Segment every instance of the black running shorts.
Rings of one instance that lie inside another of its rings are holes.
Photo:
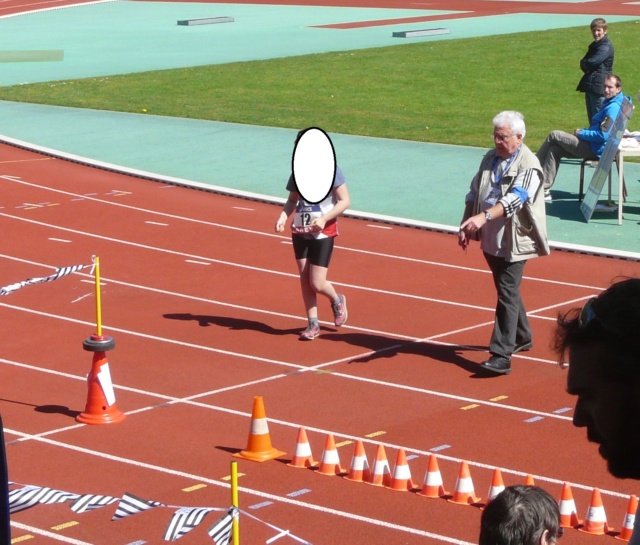
[[[291,236],[296,260],[306,259],[313,265],[328,268],[331,258],[334,245],[334,237],[330,237],[318,239],[314,237],[307,237],[303,235],[295,234]]]

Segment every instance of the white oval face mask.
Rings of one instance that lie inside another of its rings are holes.
[[[336,164],[335,151],[330,138],[323,130],[316,127],[310,127],[304,131],[298,140],[294,149],[292,160],[292,168],[293,176],[298,192],[305,201],[313,204],[322,202],[331,192],[336,171]]]

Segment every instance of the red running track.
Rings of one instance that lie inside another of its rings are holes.
[[[494,292],[478,247],[462,254],[451,235],[344,218],[330,277],[349,299],[350,323],[339,330],[325,321],[321,338],[309,344],[297,340],[304,323],[290,243],[270,230],[279,211],[275,206],[162,184],[95,169],[0,145],[0,223],[5,234],[0,258],[0,285],[52,273],[54,267],[89,263],[91,255],[100,255],[102,266],[102,311],[105,333],[116,338],[116,349],[108,354],[119,409],[127,415],[121,424],[82,426],[73,419],[85,406],[91,354],[82,350],[82,341],[96,331],[93,279],[85,270],[50,284],[30,286],[1,299],[0,399],[11,481],[72,492],[121,496],[127,492],[168,505],[112,523],[115,505],[76,515],[65,504],[36,506],[11,516],[14,542],[112,545],[160,543],[170,517],[180,506],[228,507],[230,461],[237,460],[240,473],[241,544],[263,543],[285,529],[301,539],[322,545],[476,543],[480,509],[288,467],[300,425],[306,428],[314,458],[320,459],[328,433],[335,435],[342,466],[349,469],[356,439],[363,439],[370,466],[377,446],[384,445],[392,472],[399,448],[406,451],[414,484],[422,486],[429,454],[436,451],[446,489],[453,490],[462,460],[469,463],[477,496],[486,498],[494,468],[501,468],[506,484],[523,483],[527,474],[559,499],[562,482],[571,482],[580,518],[586,516],[593,487],[600,487],[609,524],[619,530],[634,483],[610,478],[594,446],[570,423],[574,400],[564,392],[565,375],[548,347],[557,314],[584,301],[619,276],[639,276],[639,263],[559,252],[527,264],[524,295],[535,332],[535,349],[515,357],[513,374],[484,380],[474,373],[484,356],[493,318]],[[280,459],[259,464],[230,456],[247,445],[253,397],[264,396],[273,446],[288,453]],[[505,8],[502,2],[431,3],[431,9],[468,9],[478,15]],[[204,531],[220,514],[211,514],[180,543],[211,543]],[[570,529],[562,543],[613,543],[611,536],[588,536]],[[602,15],[638,8],[609,1],[581,5]],[[508,4],[521,11],[574,9],[576,4]],[[3,3],[1,14],[52,6],[19,2]],[[283,535],[275,544],[301,543],[299,539]],[[326,321],[331,314],[325,304],[321,317]]]
[[[458,18],[471,18],[520,13],[554,14],[561,15],[590,14],[601,17],[612,16],[640,16],[640,6],[627,0],[593,0],[585,2],[542,1],[504,0],[431,0],[427,1],[411,0],[259,0],[235,0],[230,3],[243,4],[274,5],[304,5],[346,7],[381,8],[401,9],[438,10],[449,12],[458,11],[462,13],[436,17],[438,20]],[[11,0],[17,2],[28,2],[31,0]],[[425,21],[432,18],[420,18]],[[164,0],[174,2],[176,0]]]
[[[74,492],[121,496],[126,492],[171,506],[227,507],[229,503],[228,479],[231,454],[246,447],[254,395],[264,398],[273,446],[288,453],[280,460],[261,463],[239,460],[241,509],[263,522],[241,515],[241,543],[262,543],[277,534],[267,523],[316,544],[475,543],[480,510],[286,466],[294,452],[299,426],[306,427],[314,458],[320,459],[328,433],[334,434],[343,468],[349,469],[356,439],[363,439],[370,466],[378,444],[383,444],[392,470],[400,447],[406,451],[414,484],[422,486],[429,452],[436,452],[447,490],[454,489],[461,462],[468,461],[477,496],[486,497],[494,468],[501,467],[506,485],[524,482],[527,473],[558,498],[563,481],[571,482],[580,516],[586,515],[593,486],[601,489],[610,524],[619,529],[634,483],[611,479],[595,449],[571,423],[573,399],[564,392],[565,375],[548,346],[557,313],[583,302],[619,275],[639,275],[640,263],[560,252],[527,264],[524,295],[535,333],[535,349],[515,357],[512,375],[487,380],[474,375],[490,334],[495,299],[491,281],[477,246],[464,255],[451,235],[344,218],[330,276],[349,301],[350,323],[339,330],[325,321],[322,336],[313,342],[299,342],[297,333],[305,326],[290,241],[271,232],[279,207],[128,177],[5,146],[0,148],[1,226],[6,235],[0,256],[2,285],[53,272],[54,267],[89,263],[92,255],[101,256],[104,332],[116,339],[116,349],[108,354],[119,409],[128,415],[122,423],[98,426],[77,425],[73,417],[84,408],[91,354],[82,350],[82,341],[96,331],[93,277],[82,271],[52,283],[30,286],[1,298],[0,410],[4,419],[11,481]],[[111,523],[115,505],[76,516],[67,505],[40,505],[13,515],[13,537],[34,536],[34,543],[159,544],[173,508],[160,508]],[[206,543],[205,522],[182,539],[182,543]],[[562,541],[584,544],[584,534],[571,530]],[[610,536],[589,536],[590,541],[604,543]],[[330,309],[321,306],[321,319],[328,320]],[[292,537],[282,537],[277,543],[298,543]]]

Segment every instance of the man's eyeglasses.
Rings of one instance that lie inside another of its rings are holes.
[[[498,140],[501,142],[505,142],[510,138],[516,135],[512,134],[510,135],[496,134],[494,133],[493,136],[494,140]]]

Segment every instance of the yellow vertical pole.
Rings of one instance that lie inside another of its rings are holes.
[[[238,481],[237,462],[232,460],[231,465],[231,494],[232,504],[235,508],[239,508],[238,501],[238,486],[237,479]],[[232,541],[233,545],[239,545],[239,522],[238,517],[234,517],[232,524]]]
[[[94,262],[95,286],[96,310],[96,333],[98,337],[102,336],[101,308],[100,280],[100,266],[99,257],[95,255]]]

